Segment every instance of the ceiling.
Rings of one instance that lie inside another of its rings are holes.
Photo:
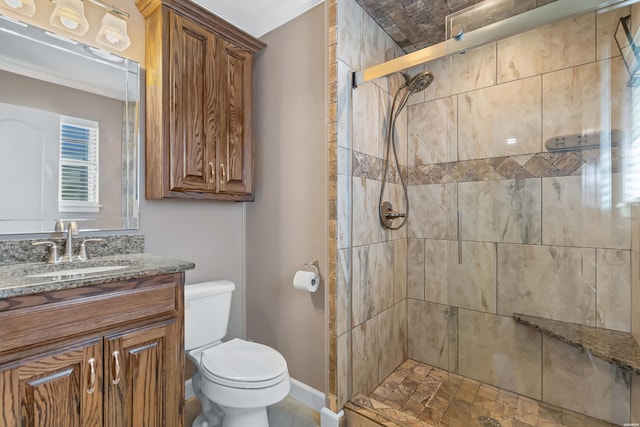
[[[305,12],[315,6],[324,2],[324,0],[194,0],[194,2],[209,10],[255,37],[259,38]]]
[[[482,2],[484,0],[355,0],[406,53],[412,52],[445,40],[445,21],[447,16]],[[193,0],[197,3],[252,35],[259,38],[324,1],[325,0]],[[484,25],[515,15],[551,2],[556,0],[493,0],[483,2],[483,6],[457,18],[464,22],[466,32]]]

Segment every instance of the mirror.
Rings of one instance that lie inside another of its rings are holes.
[[[140,83],[140,71],[138,63],[21,22],[0,15],[0,183],[0,234],[53,233],[56,221],[75,220],[82,231],[137,229],[139,221],[138,168],[138,146]]]

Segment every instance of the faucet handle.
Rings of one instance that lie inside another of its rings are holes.
[[[39,242],[33,242],[31,246],[41,246],[45,245],[49,247],[49,254],[47,260],[47,264],[56,264],[60,261],[60,257],[58,255],[58,247],[56,243],[51,241],[43,241]]]
[[[104,239],[100,238],[89,238],[84,240],[83,240],[81,244],[79,253],[77,257],[78,261],[86,261],[88,258],[88,256],[86,248],[86,244],[89,243],[100,242]]]

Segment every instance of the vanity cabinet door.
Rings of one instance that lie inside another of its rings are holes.
[[[32,358],[4,370],[0,369],[0,425],[4,427],[51,427],[72,426],[89,427],[102,426],[103,408],[102,373],[102,339],[96,339],[52,353]]]
[[[105,379],[106,385],[105,412],[106,426],[113,427],[183,427],[183,389],[184,384],[182,370],[184,363],[184,355],[176,350],[183,347],[176,343],[181,340],[180,323],[174,319],[155,325],[122,333],[105,339]]]

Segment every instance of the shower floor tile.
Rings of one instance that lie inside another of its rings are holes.
[[[346,405],[347,409],[365,418],[366,422],[357,425],[372,425],[400,427],[495,427],[487,417],[497,420],[502,427],[611,427],[616,425],[595,419],[532,399],[437,368],[411,360],[407,360],[368,396],[358,394]]]

